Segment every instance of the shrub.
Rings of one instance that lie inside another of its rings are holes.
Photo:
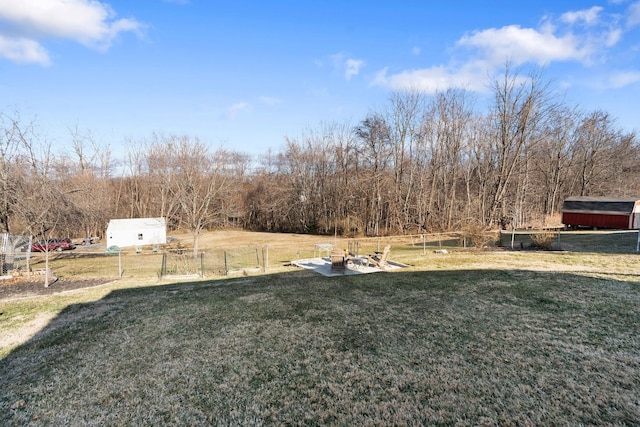
[[[532,247],[541,249],[548,250],[552,249],[552,247],[557,238],[557,233],[550,231],[542,231],[542,232],[531,234],[530,237],[532,241]]]
[[[490,232],[481,226],[477,224],[467,224],[463,230],[463,236],[466,241],[471,245],[477,248],[485,247],[491,244],[496,242],[496,238],[495,233]]]

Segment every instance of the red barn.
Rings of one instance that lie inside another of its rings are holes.
[[[562,209],[562,223],[566,226],[572,228],[583,226],[587,227],[621,229],[640,229],[640,198],[616,198],[594,197],[573,197],[565,199]]]

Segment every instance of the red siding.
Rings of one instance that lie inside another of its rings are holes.
[[[596,227],[603,228],[609,228],[628,229],[630,225],[630,219],[629,215],[600,214],[594,213],[586,213],[564,212],[562,214],[562,223],[568,225],[575,225]]]

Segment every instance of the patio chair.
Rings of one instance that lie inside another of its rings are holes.
[[[390,244],[384,247],[383,252],[376,252],[373,254],[367,256],[366,266],[376,266],[382,269],[386,267],[388,257],[390,253],[391,248]]]
[[[331,271],[337,271],[344,272],[346,268],[346,259],[344,251],[340,250],[332,250],[330,257],[331,257]]]

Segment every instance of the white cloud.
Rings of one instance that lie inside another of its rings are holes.
[[[0,21],[4,24],[0,34],[5,36],[5,40],[14,40],[15,46],[11,49],[18,49],[28,41],[30,45],[37,46],[37,50],[42,53],[46,53],[41,44],[43,40],[53,38],[66,39],[74,41],[90,47],[104,50],[108,48],[118,35],[125,32],[133,32],[140,35],[143,29],[143,25],[134,19],[115,19],[115,12],[108,4],[95,0],[0,0]],[[37,58],[31,58],[26,51],[23,56],[17,58],[4,55],[7,59],[20,62],[43,62]]]
[[[619,43],[620,42],[622,38],[623,32],[620,28],[614,28],[609,31],[609,32],[605,34],[605,42],[604,42],[607,47],[612,47]]]
[[[251,107],[248,103],[244,102],[240,102],[232,105],[227,109],[227,116],[232,119],[236,117],[241,113],[243,112],[250,111]]]
[[[394,90],[401,90],[417,91],[425,93],[433,93],[455,87],[481,92],[486,90],[484,79],[478,78],[478,76],[486,76],[487,71],[485,65],[481,62],[470,63],[458,70],[452,69],[442,66],[436,66],[426,69],[407,70],[389,76],[387,75],[388,69],[386,68],[377,73],[372,83],[373,86],[387,86]]]
[[[43,65],[47,65],[51,62],[45,49],[35,41],[22,38],[10,38],[0,35],[0,57],[3,57],[17,63],[37,63]]]
[[[597,6],[591,7],[593,8],[577,11],[573,11],[567,12],[561,15],[561,21],[570,24],[575,24],[581,22],[583,22],[588,25],[593,25],[598,22],[600,13],[604,8]]]
[[[640,82],[640,71],[629,71],[627,72],[620,72],[613,75],[609,78],[609,87],[618,89],[626,86]]]
[[[629,26],[635,26],[640,24],[640,1],[633,3],[629,8],[627,12],[628,16],[628,21],[627,21]]]
[[[495,63],[503,63],[507,58],[518,64],[529,62],[535,62],[539,64],[544,64],[551,61],[564,60],[571,60],[586,61],[592,52],[588,45],[580,45],[580,40],[573,35],[569,34],[559,37],[548,31],[540,31],[529,28],[522,28],[516,25],[512,25],[496,29],[494,28],[476,32],[459,40],[457,45],[475,48],[480,51],[481,56],[486,58]]]
[[[594,7],[587,10],[568,12],[555,19],[551,16],[545,16],[538,28],[524,28],[518,25],[511,25],[474,31],[461,37],[457,42],[450,61],[421,69],[405,70],[390,74],[387,67],[377,74],[371,84],[390,87],[394,89],[407,89],[431,92],[456,87],[477,91],[487,90],[481,85],[486,81],[488,76],[500,69],[508,61],[518,66],[532,63],[545,66],[553,62],[578,62],[584,65],[591,65],[596,61],[604,61],[609,49],[619,44],[625,32],[619,25],[619,16],[603,14],[603,7]],[[640,1],[636,1],[629,10],[629,22],[636,15],[640,24]],[[583,24],[574,29],[573,24]]]
[[[272,106],[278,105],[282,103],[283,102],[281,99],[273,97],[263,96],[261,97],[260,98],[260,102],[265,105]]]
[[[361,69],[365,64],[363,60],[351,58],[346,58],[346,55],[342,53],[331,55],[331,60],[335,69],[339,72],[343,74],[346,80],[350,80],[354,76],[358,75]]]
[[[350,80],[354,76],[359,74],[360,70],[364,64],[364,61],[355,59],[347,59],[344,64],[345,70],[345,76],[346,80]]]

